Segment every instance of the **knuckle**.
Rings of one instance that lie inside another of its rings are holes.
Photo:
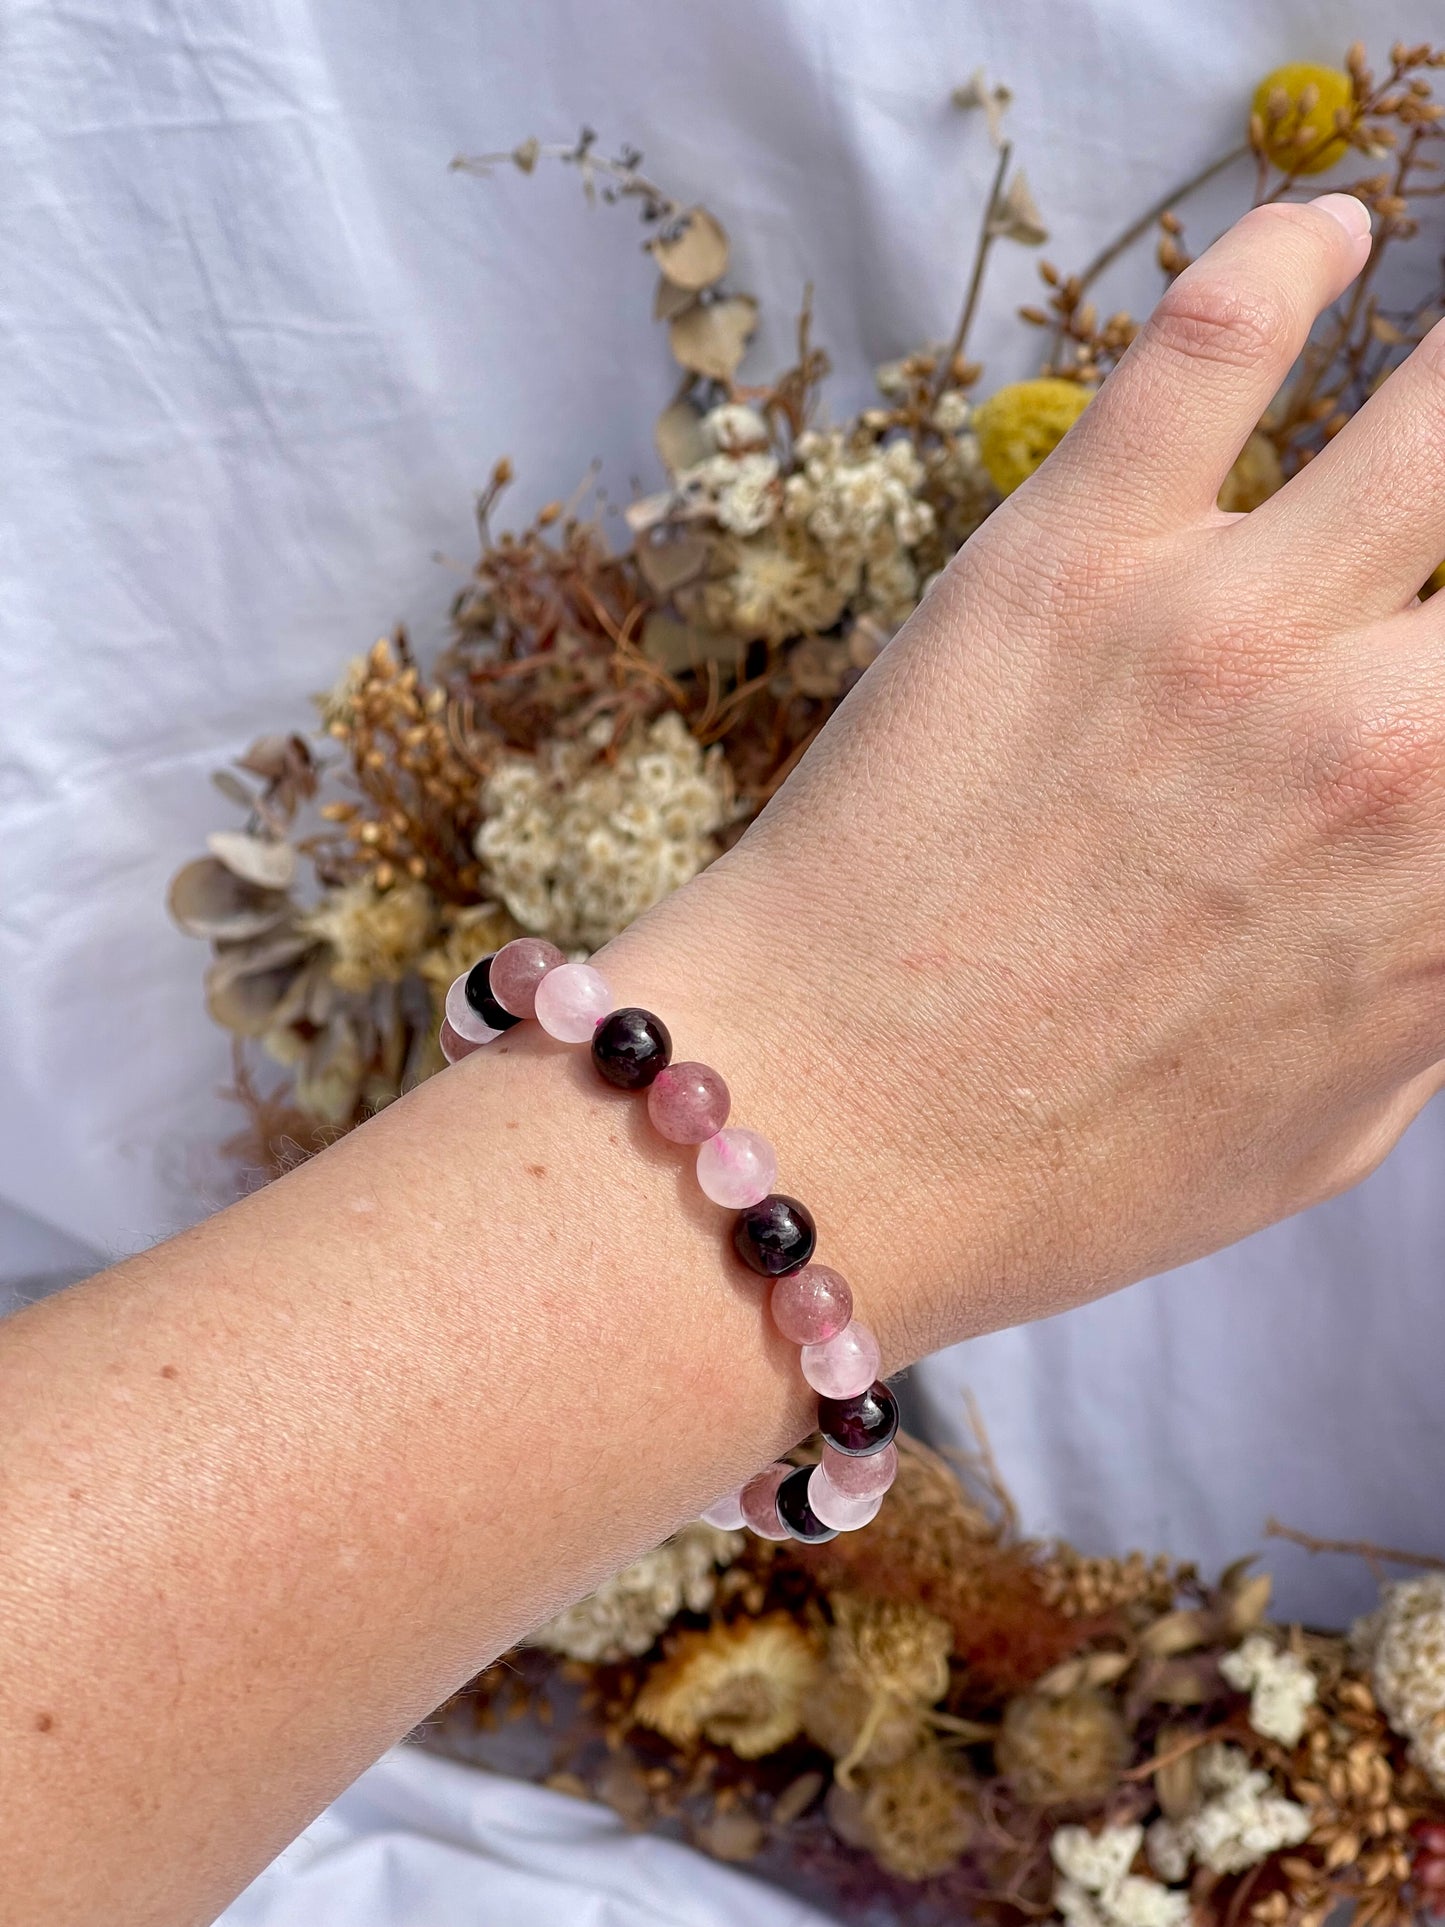
[[[1436,813],[1445,788],[1445,738],[1421,717],[1394,709],[1362,712],[1332,723],[1314,743],[1308,755],[1306,789],[1316,820],[1327,836],[1417,829]]]
[[[1275,357],[1288,350],[1292,329],[1291,318],[1284,304],[1265,290],[1225,280],[1193,279],[1186,273],[1162,298],[1145,330],[1150,341],[1172,357],[1234,369],[1244,368]]]
[[[1149,710],[1162,725],[1175,729],[1198,730],[1237,722],[1244,713],[1257,711],[1279,687],[1288,667],[1289,654],[1284,638],[1277,639],[1252,618],[1221,616],[1175,627],[1167,644],[1154,652],[1144,668]]]

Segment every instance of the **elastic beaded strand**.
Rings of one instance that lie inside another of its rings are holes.
[[[588,1045],[595,1069],[614,1089],[646,1095],[649,1116],[660,1136],[676,1144],[695,1145],[698,1186],[713,1203],[736,1213],[731,1239],[740,1261],[770,1282],[771,1321],[782,1336],[799,1346],[803,1376],[820,1397],[818,1420],[825,1447],[817,1465],[774,1464],[705,1510],[702,1519],[724,1531],[744,1525],[763,1538],[821,1544],[874,1518],[897,1471],[898,1406],[887,1386],[877,1381],[881,1351],[870,1329],[854,1318],[851,1287],[838,1271],[812,1263],[817,1231],[812,1215],[799,1200],[775,1190],[779,1162],[770,1141],[755,1131],[727,1124],[731,1100],[725,1080],[709,1066],[691,1062],[672,1065],[672,1039],[662,1019],[637,1006],[614,1007],[610,984],[591,964],[568,963],[559,950],[539,939],[521,938],[482,960],[450,986],[440,1037],[449,1063],[480,1048],[529,1016],[558,1041]]]

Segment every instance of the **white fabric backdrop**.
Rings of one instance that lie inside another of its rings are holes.
[[[1159,0],[896,0],[887,8],[853,0],[560,0],[545,9],[456,0],[400,9],[383,0],[9,1],[0,76],[0,332],[8,457],[0,481],[0,600],[7,698],[0,712],[0,1239],[9,1279],[128,1251],[191,1219],[223,1190],[212,1147],[236,1122],[215,1093],[228,1074],[224,1043],[200,1010],[200,951],[174,935],[161,908],[167,877],[226,816],[206,773],[257,732],[305,718],[307,695],[398,617],[435,640],[457,570],[471,555],[470,495],[501,451],[519,459],[515,515],[572,486],[595,453],[617,498],[656,474],[648,427],[673,378],[648,316],[651,281],[626,210],[588,210],[565,171],[476,183],[444,172],[451,154],[596,126],[608,146],[634,140],[659,178],[712,204],[734,233],[740,280],[766,299],[756,367],[783,353],[801,285],[812,279],[839,411],[864,397],[870,366],[944,327],[955,310],[990,158],[981,126],[947,106],[948,89],[981,62],[1018,91],[1011,125],[1065,264],[1085,259],[1103,229],[1235,138],[1252,79],[1284,57],[1331,57],[1379,11],[1338,0],[1228,0],[1207,9]],[[1442,1442],[1441,1115],[1435,1110],[1364,1191],[1220,1257],[1034,1330],[990,1337],[922,1367],[916,1380],[942,1429],[958,1428],[960,1385],[975,1386],[1029,1523],[1102,1546],[1165,1545],[1212,1563],[1254,1543],[1269,1510],[1314,1529],[1442,1550],[1434,1472]],[[978,341],[998,379],[1026,371],[1029,352],[1008,312],[1033,291],[1031,259],[1004,252]],[[1363,1575],[1275,1553],[1289,1606],[1338,1616],[1364,1597]],[[1445,30],[1439,0],[1398,0],[1381,34]],[[1144,268],[1117,279],[1120,302],[1145,296]]]

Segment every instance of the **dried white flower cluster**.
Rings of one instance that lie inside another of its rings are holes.
[[[706,1612],[715,1597],[718,1571],[729,1566],[744,1548],[745,1536],[697,1522],[686,1526],[670,1540],[611,1579],[590,1596],[569,1607],[531,1635],[529,1643],[581,1662],[610,1663],[645,1653],[680,1611]]]
[[[1108,1826],[1096,1835],[1081,1826],[1059,1827],[1052,1836],[1049,1849],[1059,1876],[1054,1889],[1054,1903],[1067,1927],[1187,1927],[1191,1911],[1188,1893],[1172,1891],[1158,1880],[1129,1872],[1144,1840],[1144,1829],[1136,1824]]]
[[[611,763],[597,760],[600,743],[550,744],[538,758],[506,756],[490,774],[482,794],[486,817],[475,844],[498,896],[519,924],[567,948],[597,948],[707,865],[718,852],[713,838],[730,818],[733,793],[721,749],[703,750],[674,711],[635,734]]]
[[[1436,1787],[1445,1792],[1445,1574],[1433,1573],[1385,1587],[1377,1611],[1355,1625],[1352,1642],[1370,1662],[1375,1696],[1391,1726],[1410,1741],[1412,1756]]]
[[[1288,1747],[1296,1746],[1303,1735],[1308,1709],[1316,1702],[1317,1681],[1305,1662],[1296,1655],[1275,1645],[1265,1634],[1252,1634],[1233,1652],[1226,1654],[1220,1661],[1220,1672],[1230,1685],[1251,1695],[1249,1714],[1250,1725],[1258,1733]]]
[[[1267,1772],[1250,1766],[1248,1755],[1239,1747],[1215,1743],[1199,1751],[1196,1770],[1198,1787],[1204,1799],[1198,1811],[1180,1820],[1160,1819],[1151,1825],[1147,1838],[1148,1861],[1165,1880],[1184,1881],[1193,1862],[1217,1874],[1235,1874],[1255,1865],[1280,1848],[1301,1844],[1311,1833],[1309,1811],[1279,1793]]]

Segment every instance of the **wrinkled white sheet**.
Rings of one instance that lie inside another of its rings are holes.
[[[1081,261],[1113,223],[1235,138],[1247,85],[1283,57],[1332,57],[1354,33],[1425,35],[1445,26],[1437,0],[1370,8],[1343,0],[1011,0],[733,0],[719,7],[660,0],[444,1],[406,9],[385,0],[9,0],[0,68],[0,380],[6,451],[0,482],[0,1279],[12,1281],[127,1252],[190,1220],[224,1193],[226,1045],[200,1007],[201,950],[173,932],[162,909],[167,876],[229,818],[206,775],[256,733],[305,719],[307,696],[399,617],[429,644],[473,545],[470,496],[502,451],[518,460],[517,516],[571,487],[597,453],[614,499],[656,476],[649,424],[673,384],[628,210],[587,208],[565,170],[479,182],[446,175],[450,155],[597,126],[607,147],[634,140],[662,181],[706,199],[733,231],[739,280],[765,297],[756,368],[786,353],[794,304],[811,279],[839,411],[863,399],[871,366],[945,327],[956,308],[990,160],[981,126],[947,107],[948,89],[981,62],[1017,90],[1011,127],[1065,264]],[[1318,1530],[1445,1551],[1434,1470],[1442,1451],[1444,1123],[1438,1107],[1361,1192],[1226,1254],[1040,1328],[988,1338],[925,1365],[915,1377],[942,1431],[961,1431],[960,1385],[976,1389],[1031,1528],[1065,1528],[1097,1548],[1163,1544],[1212,1564],[1255,1543],[1268,1512]],[[1032,259],[1003,249],[976,344],[1001,379],[1030,365],[1011,307],[1034,293]],[[1336,1618],[1362,1601],[1362,1574],[1276,1553],[1287,1605]],[[400,1921],[381,1880],[353,1923]],[[1120,303],[1144,300],[1153,280],[1143,264],[1114,281]]]
[[[216,1927],[437,1927],[828,1927],[824,1915],[751,1877],[667,1840],[628,1833],[607,1809],[409,1750],[397,1749],[371,1769],[227,1910]]]

